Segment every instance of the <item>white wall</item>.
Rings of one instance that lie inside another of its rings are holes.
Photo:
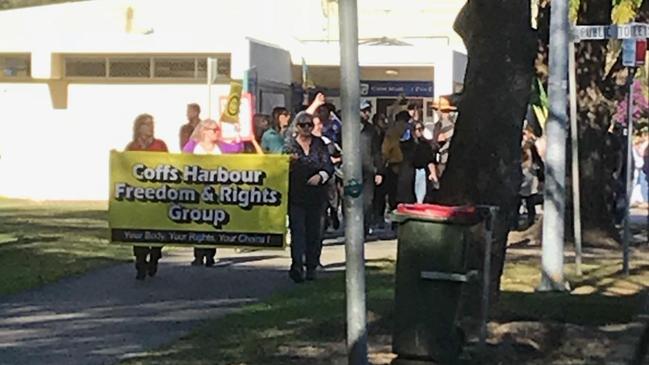
[[[133,119],[140,113],[151,113],[156,121],[156,136],[166,142],[171,151],[179,151],[178,130],[185,121],[186,104],[197,101],[205,110],[207,103],[207,90],[205,85],[164,84],[150,85],[124,84],[71,84],[68,90],[68,109],[57,110],[53,108],[47,83],[28,83],[14,84],[0,83],[0,196],[25,197],[36,199],[106,199],[108,192],[108,154],[111,149],[122,150],[131,139]],[[217,85],[213,87],[214,109],[218,111],[218,99],[220,95],[228,95],[229,85]]]

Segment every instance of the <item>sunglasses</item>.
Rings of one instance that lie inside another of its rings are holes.
[[[313,128],[314,124],[312,123],[297,123],[297,126],[301,128]]]

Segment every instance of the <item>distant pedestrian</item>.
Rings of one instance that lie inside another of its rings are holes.
[[[125,148],[126,151],[146,151],[167,152],[168,148],[164,141],[155,138],[154,129],[154,117],[148,114],[142,114],[136,117],[133,126],[133,139]],[[147,274],[151,277],[156,275],[158,267],[158,262],[162,255],[161,253],[162,247],[148,246],[133,246],[133,253],[135,257],[136,280],[144,280]]]
[[[395,116],[396,120],[396,125],[403,131],[399,140],[399,146],[402,157],[402,161],[399,165],[399,169],[397,187],[397,203],[415,203],[416,199],[414,192],[414,188],[415,170],[413,165],[416,143],[414,139],[414,125],[411,125],[412,119],[407,111],[401,111]]]
[[[375,221],[373,208],[375,187],[381,185],[383,181],[383,163],[381,151],[381,142],[377,129],[372,123],[370,117],[372,110],[372,104],[368,101],[362,101],[360,105],[360,120],[361,124],[360,143],[362,172],[364,224],[364,231],[366,236],[370,235],[372,226]]]
[[[330,138],[324,135],[324,125],[322,121],[329,119],[330,110],[324,105],[317,109],[313,118],[314,126],[312,133],[315,136],[321,138],[327,148],[334,171],[340,171],[342,163],[342,148]],[[338,215],[339,208],[341,204],[341,196],[339,193],[340,190],[338,184],[340,179],[335,174],[328,181],[326,185],[327,195],[327,204],[325,212],[323,232],[330,226],[335,230],[339,229],[340,225],[340,221]]]
[[[426,138],[425,128],[424,124],[420,122],[416,122],[414,127],[416,144],[414,149],[413,166],[415,170],[414,190],[417,203],[423,203],[432,190],[437,180],[435,165],[436,157],[435,159],[436,151],[432,140],[433,136],[430,130],[428,134],[431,138]]]
[[[261,147],[265,153],[278,154],[282,153],[284,149],[284,144],[286,135],[290,122],[290,113],[285,107],[277,107],[273,109],[272,115],[272,119],[268,128],[264,132],[261,139]]]
[[[187,117],[187,123],[183,125],[180,129],[179,137],[180,141],[180,149],[182,150],[189,140],[194,130],[200,121],[200,114],[201,110],[199,105],[195,103],[191,103],[187,105],[186,115]]]
[[[448,155],[455,126],[455,121],[453,116],[451,113],[457,110],[456,106],[452,106],[446,98],[440,98],[439,102],[435,104],[433,108],[437,111],[438,121],[436,141],[439,147],[438,154],[438,162],[436,166],[437,173],[437,177],[441,178],[447,165],[449,156]]]
[[[294,282],[299,283],[304,281],[304,259],[306,259],[306,280],[312,280],[316,279],[316,270],[320,260],[319,256],[322,231],[322,224],[327,195],[326,184],[333,174],[333,168],[327,148],[321,138],[315,137],[312,132],[314,126],[312,114],[301,112],[294,118],[297,134],[294,138],[289,139],[285,152],[290,155],[289,192],[289,215],[291,235],[291,252],[292,262],[289,272],[289,276]]]
[[[526,227],[530,227],[535,223],[536,213],[536,205],[538,205],[543,201],[542,190],[542,184],[544,180],[544,165],[534,143],[534,136],[531,128],[524,128],[524,135],[522,143],[522,153],[521,162],[522,180],[519,192],[519,201],[515,213],[514,229],[518,229],[519,217],[519,211],[521,202],[525,202],[527,214],[527,223]]]

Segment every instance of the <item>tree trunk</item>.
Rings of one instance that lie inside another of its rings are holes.
[[[579,43],[576,48],[578,122],[579,130],[580,180],[582,223],[585,244],[610,243],[620,239],[614,225],[613,184],[612,176],[614,166],[610,163],[612,154],[618,152],[613,150],[608,132],[614,105],[608,99],[612,97],[610,81],[605,74],[607,50],[607,41],[585,41]],[[581,0],[578,17],[578,25],[602,25],[611,23],[612,2],[599,0]]]
[[[491,292],[497,295],[504,263],[508,233],[517,201],[521,178],[521,141],[522,125],[530,95],[536,46],[534,33],[530,25],[530,1],[510,0],[468,0],[455,22],[455,29],[465,42],[468,53],[468,62],[463,94],[459,103],[459,114],[450,148],[447,168],[441,180],[441,187],[433,200],[443,204],[475,204],[494,205],[500,207],[494,234],[495,243],[492,252]]]

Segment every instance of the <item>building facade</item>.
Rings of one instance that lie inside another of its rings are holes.
[[[108,192],[108,154],[111,149],[122,149],[131,140],[133,119],[140,113],[151,113],[156,121],[156,136],[166,141],[172,152],[180,151],[178,130],[185,121],[185,104],[196,102],[202,106],[202,117],[218,118],[221,97],[228,94],[230,81],[252,77],[257,111],[267,113],[276,105],[290,106],[296,87],[302,84],[304,65],[315,86],[329,89],[334,103],[339,85],[339,52],[336,2],[324,0],[263,0],[227,1],[186,0],[182,2],[162,0],[95,0],[0,12],[0,177],[0,196],[40,199],[105,199]],[[362,88],[377,107],[403,97],[428,103],[437,95],[448,94],[461,88],[466,60],[463,49],[450,27],[463,0],[444,0],[424,7],[421,1],[381,1],[359,0],[359,51]],[[208,57],[217,60],[211,87],[207,87]]]

